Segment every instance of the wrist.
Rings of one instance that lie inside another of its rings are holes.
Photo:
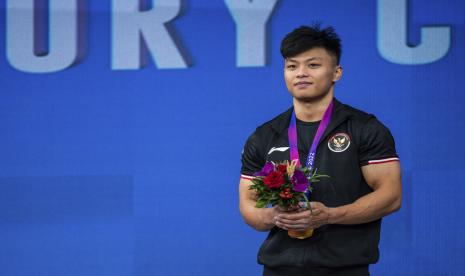
[[[341,207],[331,207],[333,208],[328,208],[328,219],[327,224],[337,224],[340,220],[342,216],[343,218],[344,211]]]
[[[274,227],[274,219],[275,215],[274,208],[264,208],[262,213],[262,217],[261,221],[264,228],[268,230]]]

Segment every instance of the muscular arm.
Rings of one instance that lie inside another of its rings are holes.
[[[312,212],[308,211],[302,211],[289,214],[279,214],[277,218],[276,225],[284,229],[302,230],[308,228],[317,228],[325,224],[359,224],[369,222],[378,219],[398,210],[401,205],[401,197],[402,193],[401,184],[401,175],[399,162],[390,162],[388,163],[367,165],[362,167],[362,172],[368,185],[373,189],[373,191],[350,204],[332,208],[327,207],[321,203],[317,202],[312,202]]]
[[[248,189],[252,183],[251,180],[241,179],[239,185],[239,206],[241,214],[246,223],[254,228],[259,231],[267,231],[274,227],[273,221],[276,214],[276,208],[255,208],[256,201],[255,196],[255,191]]]
[[[334,208],[329,208],[329,216],[328,223],[339,224],[356,224],[369,222],[380,218],[400,209],[402,192],[401,183],[401,175],[399,162],[390,162],[387,163],[367,165],[362,167],[362,172],[368,185],[373,189],[373,192],[366,195],[358,199],[354,203]]]

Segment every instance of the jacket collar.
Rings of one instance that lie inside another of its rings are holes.
[[[327,136],[336,128],[350,117],[350,113],[346,105],[342,103],[335,98],[334,99],[334,106],[332,115],[331,120],[320,141],[324,141]],[[284,136],[287,140],[287,134],[293,109],[291,106],[290,108],[275,118],[271,123],[271,127],[282,136]]]

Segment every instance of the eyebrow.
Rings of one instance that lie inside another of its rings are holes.
[[[309,58],[303,61],[306,62],[307,62],[315,60],[322,60],[322,58],[320,57],[313,57]],[[296,60],[291,58],[287,58],[289,59],[286,59],[286,61],[294,62],[298,63],[300,62]]]

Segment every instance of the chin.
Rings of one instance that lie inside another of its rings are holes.
[[[325,98],[326,95],[311,95],[313,96],[305,95],[300,95],[298,96],[294,96],[295,99],[302,102],[307,102],[311,103],[312,102],[319,101]]]

